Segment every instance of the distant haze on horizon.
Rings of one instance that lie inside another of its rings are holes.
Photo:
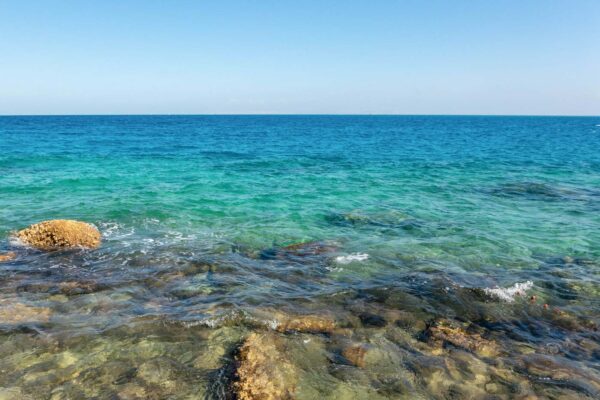
[[[282,0],[209,2],[193,1],[23,1],[9,0],[0,2],[0,115],[69,114],[394,114],[600,115],[600,0],[475,2],[471,1],[288,1]]]

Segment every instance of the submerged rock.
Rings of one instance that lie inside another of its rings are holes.
[[[338,250],[338,246],[332,243],[321,241],[312,241],[308,242],[298,243],[285,246],[268,249],[261,252],[261,258],[267,259],[271,259],[275,258],[280,259],[285,259],[291,257],[298,257],[300,258],[305,257],[326,255],[327,254],[332,253]]]
[[[365,368],[365,357],[369,348],[363,344],[353,344],[346,347],[342,350],[342,354],[346,360],[347,360],[353,365],[361,368]]]
[[[23,292],[34,293],[47,293],[53,295],[65,295],[69,296],[73,295],[95,293],[107,289],[108,285],[98,282],[90,280],[71,280],[58,282],[45,278],[47,279],[42,279],[27,281],[19,284],[16,288],[17,293]]]
[[[296,367],[286,358],[286,354],[279,337],[271,333],[264,334],[252,333],[244,342],[240,349],[237,358],[236,373],[237,381],[233,384],[238,400],[283,400],[293,398],[297,381],[297,374]]]
[[[323,316],[311,315],[304,315],[302,316],[288,317],[287,319],[283,319],[278,325],[276,329],[280,332],[287,332],[291,331],[313,333],[328,333],[333,331],[335,327],[335,321],[331,318]]]
[[[358,315],[363,325],[367,327],[383,327],[387,325],[387,322],[385,318],[376,314],[368,312],[364,312]]]
[[[532,198],[553,199],[561,197],[560,191],[556,188],[544,183],[538,182],[513,182],[503,184],[491,189],[491,193],[498,196],[511,197],[520,196]]]
[[[16,237],[23,243],[42,250],[49,250],[65,248],[97,248],[101,242],[101,235],[97,228],[89,224],[83,222],[71,220],[50,220],[38,223],[31,226],[16,233]]]
[[[67,281],[61,282],[58,286],[58,292],[65,295],[74,295],[94,293],[102,290],[106,289],[106,286],[92,281]]]
[[[487,357],[494,356],[500,353],[497,345],[494,341],[486,339],[478,333],[473,333],[469,332],[462,326],[455,321],[447,320],[439,320],[429,327],[424,333],[424,335],[430,343],[439,348],[441,348],[447,343],[457,347],[465,349],[482,356]]]
[[[548,312],[548,313],[553,324],[563,329],[573,331],[584,331],[588,330],[597,331],[598,327],[595,321],[592,319],[583,318],[581,319],[574,315],[566,311],[556,308],[555,308]]]
[[[389,212],[368,213],[368,214],[356,212],[338,213],[329,214],[325,216],[326,221],[333,225],[345,227],[364,227],[387,228],[404,228],[418,222],[405,213],[398,211],[387,211]]]
[[[17,324],[31,322],[46,322],[49,320],[51,313],[51,309],[44,307],[35,307],[16,302],[5,300],[0,300],[0,324]]]
[[[561,356],[553,356],[538,354],[531,354],[520,357],[514,361],[515,367],[529,376],[549,383],[558,383],[597,398],[600,396],[600,375],[597,371],[588,368],[579,362],[575,362]]]
[[[332,333],[336,327],[336,322],[334,318],[328,315],[323,314],[317,315],[300,315],[289,314],[278,310],[262,309],[253,311],[255,317],[262,321],[266,321],[266,325],[275,330],[282,333],[289,332],[312,333]]]
[[[16,253],[12,252],[8,252],[4,253],[0,253],[0,263],[9,261],[15,258],[16,257]]]
[[[512,182],[502,184],[493,188],[489,189],[489,193],[496,196],[505,197],[518,197],[531,200],[543,200],[547,201],[564,200],[586,201],[597,198],[600,193],[596,190],[591,190],[583,187],[575,188],[541,182]]]

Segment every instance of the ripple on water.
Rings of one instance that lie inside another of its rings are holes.
[[[103,233],[103,246],[95,251],[72,250],[43,253],[10,240],[0,242],[1,252],[15,251],[16,257],[0,263],[0,398],[104,399],[231,398],[256,381],[275,382],[269,389],[293,388],[297,399],[599,398],[600,248],[598,173],[599,135],[590,135],[590,120],[576,118],[448,117],[201,117],[121,117],[71,117],[1,118],[0,169],[10,172],[0,174],[0,231],[5,238],[13,230],[48,218],[71,217],[95,223]]]

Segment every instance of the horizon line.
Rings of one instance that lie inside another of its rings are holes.
[[[600,117],[600,114],[458,114],[439,114],[417,113],[404,114],[402,113],[97,113],[65,114],[41,114],[0,114],[0,117],[88,117],[133,116],[131,117],[140,116],[226,116],[421,116],[450,117],[454,116],[459,117],[557,117]]]

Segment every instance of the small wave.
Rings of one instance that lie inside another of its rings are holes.
[[[103,237],[107,239],[112,239],[116,240],[121,239],[134,235],[135,231],[134,227],[126,227],[125,225],[115,222],[101,222],[98,227],[101,232]]]
[[[521,296],[525,294],[527,290],[530,290],[533,286],[533,281],[527,281],[520,283],[516,283],[512,286],[507,288],[498,287],[492,288],[485,288],[483,289],[486,294],[507,302],[513,302],[516,296]]]
[[[14,234],[10,234],[8,239],[9,243],[10,246],[15,247],[29,247],[28,245],[23,242],[22,242],[20,238]]]
[[[364,261],[368,259],[369,257],[370,256],[366,253],[355,253],[343,256],[339,256],[335,258],[335,262],[341,264],[348,264],[355,261]]]

